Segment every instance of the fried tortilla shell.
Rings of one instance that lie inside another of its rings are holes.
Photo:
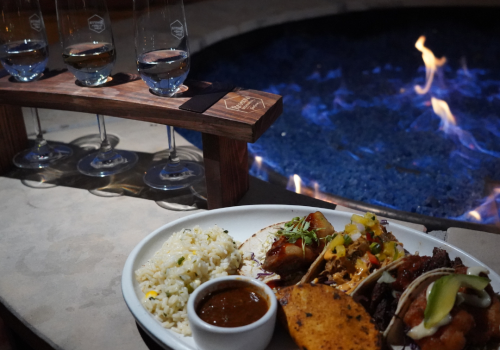
[[[304,275],[300,281],[300,283],[311,283],[316,277],[320,275],[320,274],[324,269],[326,262],[327,261],[323,258],[329,246],[325,246],[325,247],[321,253],[311,265],[309,269],[305,275]]]
[[[315,349],[330,350],[350,349],[355,350],[359,349],[370,350],[381,349],[382,345],[381,333],[376,329],[369,315],[361,305],[355,302],[353,298],[342,292],[325,285],[313,284],[300,284],[280,289],[276,292],[279,304],[279,317],[300,349],[311,350]]]

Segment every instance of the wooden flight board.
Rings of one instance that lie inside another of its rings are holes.
[[[20,106],[74,111],[106,115],[185,128],[202,132],[204,161],[206,173],[208,204],[209,209],[232,206],[241,198],[248,188],[248,159],[247,142],[253,143],[269,128],[283,111],[282,96],[254,90],[236,89],[226,95],[202,114],[179,109],[179,106],[191,98],[189,90],[179,97],[171,98],[157,96],[149,92],[147,86],[137,75],[121,74],[114,75],[112,80],[100,87],[92,88],[77,85],[74,76],[68,72],[52,72],[35,82],[27,83],[16,83],[8,76],[0,79],[0,151],[0,175],[12,167],[12,157],[27,146],[27,138]]]

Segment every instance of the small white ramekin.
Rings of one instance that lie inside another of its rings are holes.
[[[197,288],[189,298],[187,310],[193,337],[199,349],[204,350],[264,350],[271,340],[275,327],[277,311],[277,301],[275,296],[270,287],[260,281],[250,278],[242,276],[229,276],[219,278],[206,282]],[[269,309],[260,319],[248,325],[239,327],[220,327],[209,324],[204,321],[197,315],[196,310],[198,305],[207,294],[224,288],[249,285],[256,287],[260,291],[262,296],[267,298]]]

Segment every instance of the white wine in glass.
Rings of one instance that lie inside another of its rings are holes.
[[[48,62],[49,54],[45,27],[38,0],[1,0],[0,5],[1,14],[0,19],[0,62],[9,74],[18,82],[27,83],[37,80],[42,76]],[[43,138],[37,108],[31,108],[36,137],[34,146],[15,155],[13,161],[16,166],[23,168],[44,168],[72,154],[72,149],[64,145],[50,144]]]
[[[136,61],[138,72],[153,94],[165,97],[174,97],[184,82],[189,72],[190,64],[188,37],[183,0],[134,0],[134,18]],[[170,155],[167,162],[158,164],[148,169],[144,175],[143,180],[150,187],[163,190],[172,190],[186,188],[203,179],[204,173],[204,167],[198,163],[181,159],[177,155],[173,127],[167,126],[167,131]]]

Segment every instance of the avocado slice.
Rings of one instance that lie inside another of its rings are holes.
[[[461,286],[478,290],[482,290],[489,284],[490,280],[487,278],[478,276],[461,274],[450,274],[439,279],[435,282],[428,297],[427,304],[424,314],[424,326],[428,329],[438,324],[452,309],[455,303],[457,293]]]

